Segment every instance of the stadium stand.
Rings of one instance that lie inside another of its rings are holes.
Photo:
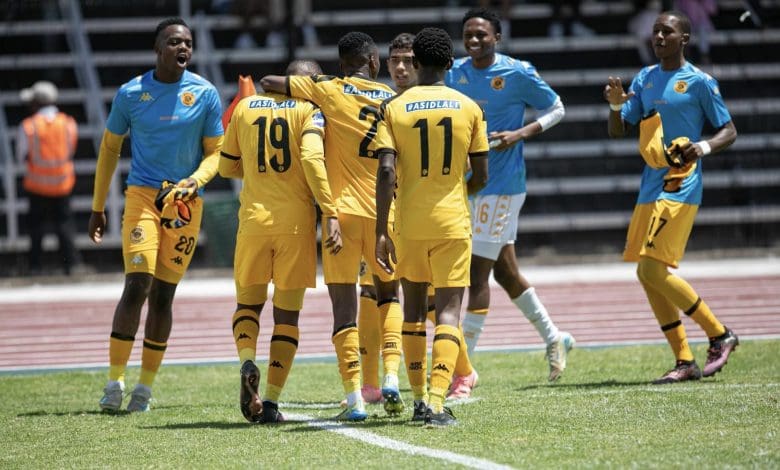
[[[122,158],[108,203],[109,231],[101,247],[91,244],[86,233],[97,147],[110,102],[119,84],[153,66],[152,33],[154,26],[161,18],[180,14],[182,7],[195,35],[194,70],[217,84],[226,104],[235,92],[237,74],[251,74],[255,77],[284,70],[289,51],[278,48],[232,49],[236,37],[241,33],[239,17],[209,12],[211,2],[204,0],[178,1],[143,0],[137,1],[93,0],[89,2],[6,1],[5,18],[0,24],[0,143],[2,175],[0,198],[0,276],[14,275],[29,244],[26,228],[27,203],[20,188],[22,172],[14,163],[16,127],[26,113],[17,92],[38,79],[53,80],[60,88],[60,107],[77,118],[80,134],[76,160],[77,184],[73,203],[79,232],[76,245],[85,252],[86,261],[104,270],[120,270],[119,235],[122,201],[121,182],[127,174],[129,159]],[[563,99],[567,112],[562,123],[526,146],[529,194],[521,218],[518,252],[527,256],[538,252],[564,254],[620,254],[635,198],[642,161],[636,154],[636,137],[609,141],[606,134],[607,107],[601,95],[608,75],[619,75],[627,81],[641,68],[633,37],[625,29],[633,13],[633,1],[583,1],[584,23],[599,33],[592,37],[547,38],[552,11],[546,2],[523,2],[511,7],[512,39],[504,43],[503,52],[532,62]],[[769,24],[761,28],[738,20],[745,7],[742,1],[722,0],[712,40],[711,65],[701,67],[717,77],[740,135],[727,151],[706,158],[704,199],[688,251],[734,248],[778,248],[780,231],[780,159],[780,65],[778,61],[780,1],[762,1]],[[318,59],[327,73],[337,73],[335,42],[349,30],[365,30],[374,36],[383,52],[392,37],[402,31],[414,32],[429,24],[449,28],[460,53],[460,20],[467,7],[425,0],[384,2],[381,8],[366,8],[364,1],[315,1],[312,18],[321,46],[297,48],[297,57]],[[214,253],[226,253],[224,236],[209,234],[209,222],[205,220],[202,240],[211,256],[196,256],[194,266],[219,264]],[[207,201],[231,201],[234,189],[228,181],[217,178],[207,187]],[[257,43],[262,45],[266,26],[264,17],[252,19]],[[47,238],[44,245],[53,254],[55,238]],[[381,76],[390,83],[385,70]]]

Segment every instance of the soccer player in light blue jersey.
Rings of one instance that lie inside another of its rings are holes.
[[[109,344],[109,380],[100,403],[102,410],[115,411],[120,408],[123,396],[125,372],[138,328],[142,306],[148,299],[148,311],[145,325],[140,377],[127,406],[128,411],[148,411],[151,394],[151,387],[162,360],[172,326],[172,304],[176,288],[191,261],[197,241],[203,208],[200,194],[204,185],[216,175],[223,135],[220,98],[214,86],[203,78],[186,70],[192,55],[192,33],[182,18],[170,18],[160,22],[156,29],[154,47],[157,57],[156,67],[122,85],[114,98],[98,156],[89,233],[94,243],[100,243],[106,227],[104,207],[111,179],[117,165],[124,136],[129,135],[131,142],[131,160],[122,225],[122,242],[125,272],[124,291],[115,310]],[[171,202],[159,209],[154,201],[165,180],[173,184]],[[180,207],[172,225],[162,214],[170,206]]]
[[[567,354],[575,342],[571,335],[558,329],[531,285],[519,271],[514,247],[519,214],[526,197],[526,176],[523,148],[524,141],[556,125],[564,115],[564,107],[559,97],[539,75],[532,64],[496,52],[496,45],[501,39],[501,19],[497,13],[483,8],[468,10],[463,19],[463,40],[468,56],[457,60],[446,76],[446,84],[474,99],[485,110],[491,150],[488,157],[490,181],[472,200],[473,251],[468,306],[462,325],[470,355],[476,345],[487,315],[490,301],[489,278],[491,272],[513,302],[534,326],[546,344],[550,382],[558,379],[566,366]],[[535,121],[525,123],[525,110],[529,107],[538,111]]]
[[[690,39],[690,20],[682,12],[670,11],[658,15],[653,27],[652,44],[659,63],[642,69],[632,81],[628,92],[624,91],[620,77],[609,77],[604,95],[610,106],[608,129],[610,137],[623,137],[630,126],[640,125],[640,142],[653,142],[646,133],[659,137],[666,153],[677,159],[670,164],[658,164],[642,149],[643,156],[648,164],[644,167],[637,201],[628,231],[623,260],[638,263],[637,274],[658,322],[675,355],[675,367],[653,382],[660,384],[692,380],[714,375],[725,365],[730,354],[739,343],[736,335],[719,321],[707,305],[686,281],[668,271],[668,267],[677,268],[685,249],[702,196],[702,157],[725,149],[735,141],[737,132],[719,90],[717,81],[685,59],[684,50]],[[684,327],[680,320],[681,310],[704,330],[711,342],[703,371],[699,369],[688,343]],[[711,139],[703,139],[701,135],[705,120],[717,130]]]

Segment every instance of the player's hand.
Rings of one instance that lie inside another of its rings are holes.
[[[174,198],[184,200],[186,201],[191,200],[198,196],[198,189],[199,189],[197,181],[193,178],[189,177],[181,180],[177,182],[172,193],[174,194]]]
[[[625,93],[623,89],[622,82],[620,77],[613,77],[608,77],[608,82],[604,90],[604,98],[612,105],[622,105],[636,94],[632,91]]]
[[[519,129],[512,131],[494,131],[489,134],[488,139],[490,148],[497,151],[503,151],[513,146],[522,140],[522,136]]]
[[[343,246],[339,221],[336,217],[330,217],[325,219],[325,229],[327,234],[327,238],[324,242],[324,246],[328,249],[331,254],[335,254],[339,253]]]
[[[99,244],[102,242],[102,237],[105,231],[105,228],[107,223],[105,213],[102,211],[92,211],[89,221],[88,226],[88,234],[91,239],[94,243]]]
[[[681,166],[684,166],[697,160],[704,155],[704,153],[699,145],[694,143],[689,142],[682,144],[675,144],[674,149],[671,150],[681,157]]]
[[[394,244],[389,236],[386,233],[384,234],[377,235],[376,240],[375,255],[378,263],[388,274],[392,274],[394,271],[393,265],[397,264],[397,262]]]

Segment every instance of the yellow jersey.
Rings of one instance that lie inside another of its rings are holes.
[[[387,86],[372,80],[355,76],[343,77],[324,75],[288,76],[287,81],[288,93],[294,97],[311,101],[321,108],[327,120],[325,135],[325,156],[330,186],[339,212],[375,219],[376,215],[375,187],[378,164],[375,139],[379,118],[379,107],[382,102],[396,93]]]
[[[236,106],[227,129],[221,157],[240,161],[243,178],[243,187],[240,194],[239,234],[261,234],[266,235],[314,233],[316,225],[316,215],[314,205],[314,195],[307,181],[304,167],[307,163],[302,158],[301,143],[305,133],[313,132],[322,136],[324,132],[324,119],[319,109],[309,102],[273,93],[265,93],[244,98]],[[322,160],[321,148],[318,157]]]
[[[375,140],[378,149],[387,148],[395,151],[397,180],[395,207],[395,233],[405,238],[422,240],[471,238],[471,230],[466,180],[469,154],[485,153],[489,150],[484,112],[474,101],[458,91],[442,85],[421,86],[417,85],[381,104],[381,119]]]

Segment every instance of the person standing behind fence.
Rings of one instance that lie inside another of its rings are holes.
[[[134,387],[127,411],[148,411],[152,385],[163,359],[172,325],[172,305],[176,288],[192,259],[197,243],[203,210],[202,187],[216,175],[223,138],[221,100],[215,87],[205,79],[186,70],[192,56],[192,33],[182,18],[168,18],[159,23],[155,31],[154,50],[157,55],[156,67],[122,85],[114,99],[101,144],[96,171],[89,234],[94,243],[100,243],[106,227],[105,202],[113,173],[116,169],[124,135],[130,133],[132,155],[130,163],[122,225],[122,243],[125,272],[124,289],[114,314],[109,343],[109,379],[99,404],[104,411],[117,411],[123,398],[125,373],[138,329],[143,305],[148,300],[139,383]]]
[[[20,92],[20,99],[31,107],[33,113],[21,123],[18,130],[17,145],[17,159],[25,168],[23,186],[28,198],[28,225],[30,237],[30,246],[28,258],[28,269],[31,274],[42,274],[42,242],[46,224],[51,223],[58,238],[60,259],[66,276],[82,268],[81,257],[74,244],[75,228],[70,206],[70,199],[75,183],[75,173],[73,160],[78,138],[78,129],[75,119],[57,109],[58,88],[50,81],[39,81]]]

